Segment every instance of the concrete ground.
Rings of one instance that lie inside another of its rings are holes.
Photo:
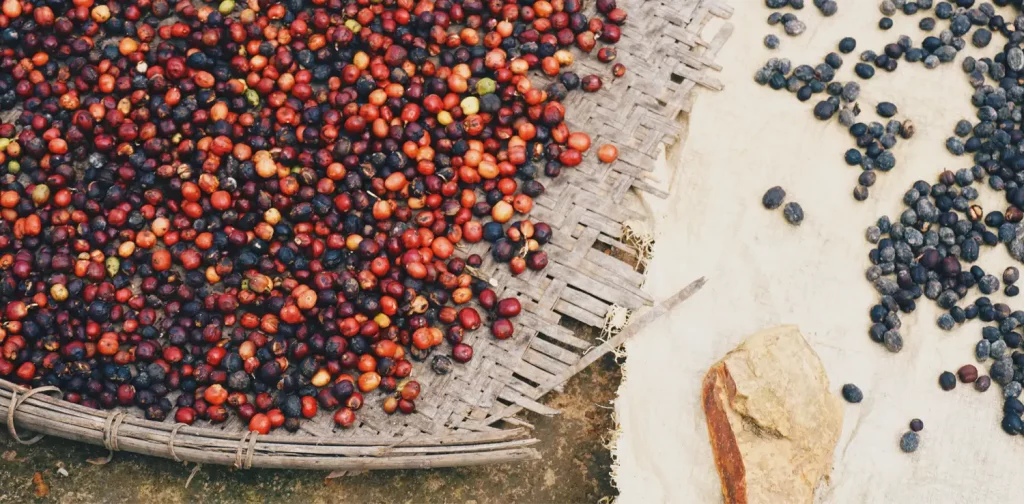
[[[324,472],[277,470],[241,471],[226,467],[204,466],[186,489],[185,485],[192,468],[164,459],[119,452],[109,465],[91,465],[86,459],[106,457],[104,448],[49,437],[33,446],[18,445],[4,432],[0,437],[0,503],[43,502],[103,502],[206,503],[229,502],[476,503],[567,503],[607,501],[616,494],[610,477],[611,457],[605,446],[615,428],[612,405],[620,379],[620,369],[610,354],[570,380],[564,393],[551,393],[543,402],[562,411],[560,416],[549,418],[529,413],[523,417],[534,425],[542,460],[515,464],[465,468],[373,472],[326,480]],[[41,485],[32,480],[38,472],[49,492],[42,499],[35,496]],[[61,466],[69,473],[66,477],[57,473]]]

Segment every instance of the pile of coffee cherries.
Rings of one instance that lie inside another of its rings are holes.
[[[490,242],[490,256],[516,274],[545,268],[552,228],[528,218],[535,199],[546,190],[540,179],[579,165],[590,150],[590,136],[567,128],[563,101],[570,91],[592,92],[627,70],[614,59],[626,13],[611,0],[597,0],[595,17],[583,15],[581,0],[260,0],[215,2],[151,0],[2,0],[0,21],[0,215],[0,378],[31,386],[56,385],[68,401],[96,408],[139,407],[148,419],[219,423],[236,414],[260,434],[282,426],[294,432],[302,420],[327,410],[341,427],[351,427],[365,399],[376,396],[385,412],[413,413],[421,386],[410,378],[415,360],[441,374],[474,357],[463,336],[487,324],[494,339],[512,339],[522,306],[517,298],[499,299],[477,271],[484,259],[459,251],[466,243]],[[613,66],[609,76],[577,75],[568,69],[581,51]],[[618,150],[609,144],[596,149],[602,162],[614,162]]]

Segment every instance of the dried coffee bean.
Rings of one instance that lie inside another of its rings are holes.
[[[863,394],[861,390],[856,385],[852,384],[845,384],[842,388],[842,395],[845,400],[850,403],[860,403],[863,399]]]
[[[900,449],[906,453],[913,453],[919,448],[920,438],[916,432],[908,431],[901,436],[900,443]]]
[[[941,373],[939,377],[939,382],[940,386],[943,390],[948,391],[953,390],[956,386],[956,376],[950,372],[946,371]]]
[[[765,208],[771,210],[779,208],[785,200],[786,193],[784,189],[779,186],[776,186],[769,189],[762,198],[762,203]]]
[[[957,374],[961,382],[966,383],[972,383],[978,379],[978,370],[974,365],[968,364],[961,367],[957,372]]]
[[[799,226],[802,222],[804,218],[804,214],[800,205],[795,202],[790,202],[785,205],[783,212],[786,221],[793,225]]]

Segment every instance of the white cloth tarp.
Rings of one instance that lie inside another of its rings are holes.
[[[777,324],[797,324],[822,360],[836,394],[844,383],[856,383],[866,395],[861,405],[845,405],[843,433],[835,450],[833,475],[819,494],[819,501],[842,503],[889,502],[1022,502],[1016,474],[1024,455],[1024,439],[1001,432],[1001,389],[995,384],[985,395],[964,384],[946,393],[936,384],[940,373],[975,361],[972,353],[984,323],[973,321],[946,333],[935,326],[940,310],[924,297],[913,314],[903,316],[904,351],[893,355],[868,338],[868,310],[879,298],[864,276],[870,246],[863,231],[881,215],[899,216],[902,194],[918,179],[934,182],[941,170],[971,167],[970,158],[949,155],[943,146],[958,119],[974,119],[970,87],[961,69],[962,51],[955,62],[933,70],[901,60],[895,73],[879,70],[871,81],[862,81],[860,121],[876,121],[875,105],[888,100],[899,106],[898,118],[915,121],[918,134],[894,147],[898,165],[890,173],[880,173],[867,202],[856,202],[851,195],[861,168],[846,166],[842,154],[856,143],[838,121],[820,122],[811,111],[823,94],[801,104],[793,94],[756,85],[752,74],[770,57],[788,57],[795,64],[819,64],[844,35],[858,40],[857,51],[846,56],[836,79],[849,81],[861,50],[881,50],[905,33],[919,46],[925,35],[916,25],[928,12],[913,16],[895,15],[896,27],[885,32],[876,28],[880,15],[875,1],[840,2],[839,14],[825,19],[810,3],[797,15],[809,25],[803,36],[791,37],[764,22],[770,12],[760,0],[737,0],[733,20],[737,30],[719,55],[725,91],[698,91],[685,142],[658,171],[672,192],[668,199],[646,198],[654,220],[656,240],[645,289],[661,300],[703,274],[710,280],[704,290],[626,343],[625,376],[615,408],[621,429],[615,445],[615,479],[623,502],[719,502],[722,498],[698,395],[705,370],[748,335]],[[778,184],[785,188],[788,201],[800,202],[807,217],[799,228],[786,224],[780,210],[766,211],[759,201],[766,190]],[[925,421],[920,450],[910,456],[899,451],[898,440],[915,416]],[[1014,262],[1002,247],[985,249],[978,264],[996,276]],[[984,211],[1005,210],[1004,194],[979,186]],[[779,51],[766,50],[761,40],[771,32],[783,39]],[[995,54],[1005,39],[996,34],[988,51],[968,47],[968,54]],[[1009,301],[1014,310],[1024,303]]]

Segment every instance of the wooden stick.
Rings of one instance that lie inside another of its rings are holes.
[[[675,294],[646,311],[632,323],[628,325],[613,337],[584,354],[575,364],[567,368],[544,384],[539,387],[543,394],[564,383],[571,377],[600,358],[605,354],[614,350],[624,343],[626,339],[637,333],[651,323],[660,318],[673,308],[686,300],[701,289],[706,283],[705,277],[700,277]]]
[[[689,298],[701,289],[707,282],[706,277],[700,277],[675,294],[664,300],[645,312],[624,328],[617,334],[603,343],[584,354],[576,364],[568,367],[536,388],[540,396],[562,385],[571,377],[600,358],[607,353],[612,351],[622,344],[629,338]],[[516,404],[508,406],[482,420],[481,423],[488,425],[518,413],[524,407]]]

